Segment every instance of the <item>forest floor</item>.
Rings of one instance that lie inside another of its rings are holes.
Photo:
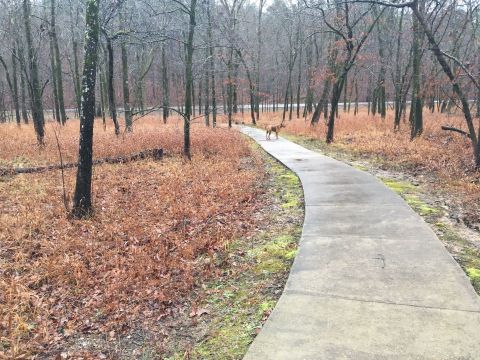
[[[168,125],[161,124],[159,118],[150,117],[135,123],[133,133],[123,133],[117,139],[110,125],[104,132],[99,121],[95,127],[94,156],[98,158],[126,155],[146,149],[163,148],[166,154],[162,160],[147,159],[123,164],[102,164],[94,167],[93,189],[95,214],[87,220],[70,220],[63,199],[62,172],[58,170],[32,174],[6,175],[0,177],[0,358],[116,359],[121,358],[157,359],[161,358],[240,359],[280,295],[295,254],[303,220],[302,189],[296,176],[266,155],[239,133],[222,128],[210,129],[195,123],[192,130],[192,162],[185,161],[181,155],[183,133],[180,120],[171,119]],[[0,168],[26,167],[60,163],[55,131],[64,163],[76,162],[78,147],[78,122],[70,121],[64,129],[53,123],[47,123],[46,146],[41,149],[36,146],[32,126],[0,125]],[[75,169],[64,170],[67,207],[74,188]]]
[[[425,130],[423,136],[410,142],[408,124],[403,123],[400,131],[394,133],[392,113],[388,113],[386,119],[370,116],[363,108],[357,117],[345,112],[340,107],[340,115],[335,124],[335,140],[333,144],[327,145],[325,141],[326,126],[322,118],[320,123],[313,127],[303,119],[286,120],[286,128],[282,130],[281,135],[306,147],[345,162],[361,170],[369,172],[381,179],[387,186],[401,195],[409,205],[429,223],[448,250],[461,266],[469,277],[476,291],[480,294],[480,172],[474,170],[472,150],[469,140],[458,134],[441,130],[443,124],[465,129],[461,116],[425,113]],[[265,113],[258,127],[281,122],[281,113]]]

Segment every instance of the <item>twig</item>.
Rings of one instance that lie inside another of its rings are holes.
[[[64,166],[62,153],[58,136],[54,126],[52,124],[52,129],[54,133],[58,150],[60,162],[61,176],[62,180],[63,198],[64,205],[65,209],[68,213],[69,210],[68,205],[68,199],[67,199],[65,182],[64,173]]]

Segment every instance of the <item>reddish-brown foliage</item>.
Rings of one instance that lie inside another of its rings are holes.
[[[356,117],[352,113],[344,113],[340,105],[339,117],[335,123],[335,142],[334,147],[344,148],[363,156],[372,157],[378,157],[397,167],[401,167],[406,171],[419,175],[433,176],[434,181],[431,185],[448,190],[453,194],[458,193],[458,199],[465,208],[471,221],[480,222],[478,204],[480,200],[480,173],[474,170],[473,153],[469,139],[457,133],[440,130],[442,125],[449,125],[466,130],[465,123],[461,115],[452,115],[424,112],[424,132],[422,136],[410,142],[410,131],[408,123],[402,123],[400,131],[393,132],[393,111],[388,111],[386,119],[382,120],[378,115],[375,117],[368,115],[366,109],[362,109]],[[310,118],[306,121],[302,119],[287,121],[285,132],[314,139],[325,140],[326,128],[322,118],[317,126],[310,126]],[[265,114],[261,123],[281,123],[281,113],[277,114]]]
[[[161,125],[158,120],[150,119],[138,123],[132,133],[116,140],[111,127],[104,133],[100,126],[95,129],[95,156],[100,157],[133,152],[144,148],[163,147],[170,156],[159,162],[150,160],[114,165],[101,165],[94,168],[94,195],[95,215],[91,219],[79,221],[68,220],[63,206],[60,171],[22,175],[0,180],[0,334],[1,338],[0,357],[42,352],[77,332],[120,332],[138,325],[139,321],[153,325],[193,287],[212,273],[210,257],[216,252],[222,251],[227,243],[251,228],[251,213],[257,205],[255,201],[258,183],[264,175],[260,161],[237,132],[223,129],[209,129],[196,124],[192,136],[193,161],[187,162],[180,157],[182,131],[175,125]],[[54,141],[47,125],[47,148],[40,151],[34,145],[33,130],[6,125],[0,128],[3,141],[0,145],[2,161],[10,165],[21,154],[25,163],[58,163]],[[61,133],[60,141],[67,161],[75,160],[78,122],[71,122]],[[74,169],[66,171],[66,185],[69,192],[74,188]]]

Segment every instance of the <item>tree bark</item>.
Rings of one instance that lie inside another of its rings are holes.
[[[53,105],[52,110],[54,119],[58,122],[61,123],[59,106],[58,97],[57,83],[55,67],[55,57],[52,36],[51,38],[51,33],[49,38],[50,54],[50,64],[52,76],[52,80],[53,100]]]
[[[30,71],[30,86],[29,88],[30,92],[32,115],[38,144],[44,146],[45,124],[42,100],[42,87],[39,79],[37,58],[33,46],[33,41],[31,32],[30,13],[30,0],[23,0],[23,14],[25,26],[25,32],[28,54],[28,60]]]
[[[206,52],[206,58],[207,60],[205,66],[205,79],[204,83],[205,89],[204,87],[205,97],[205,105],[204,114],[205,124],[206,126],[210,126],[210,83],[209,85],[210,79],[209,67],[208,60],[209,54],[209,50],[207,47]]]
[[[125,39],[122,39],[121,44],[121,51],[122,73],[122,82],[124,109],[125,123],[126,131],[131,133],[132,129],[132,119],[130,105],[129,77],[128,64],[128,57],[126,43]],[[119,14],[120,23],[123,31],[124,29],[124,25],[125,21],[122,10]]]
[[[113,81],[114,63],[114,55],[112,43],[110,38],[106,34],[107,52],[107,89],[110,115],[114,124],[115,134],[117,137],[120,133],[120,129],[119,124],[117,119],[117,115],[115,99],[115,94]]]
[[[207,31],[209,56],[210,60],[209,61],[211,81],[212,108],[212,127],[216,127],[217,104],[216,93],[215,73],[214,50],[212,32],[211,13],[211,9],[210,0],[206,0],[208,1],[207,6],[207,16],[208,24]]]
[[[82,92],[80,126],[79,153],[75,192],[72,211],[72,216],[79,218],[88,217],[92,212],[92,200],[91,195],[92,173],[93,143],[93,128],[95,113],[95,90],[97,59],[97,52],[99,33],[99,23],[98,19],[99,7],[99,0],[87,0],[86,5],[86,27],[85,34],[84,63],[82,81]]]
[[[417,17],[414,17],[412,30],[413,34],[412,56],[413,74],[411,109],[410,108],[411,113],[410,117],[411,121],[411,139],[420,136],[423,132],[423,103],[420,91],[421,75],[421,61],[422,53],[420,48],[423,37],[423,32]],[[415,1],[414,7],[416,12],[423,11],[423,5],[419,5],[419,3]]]
[[[259,114],[260,92],[260,74],[261,56],[263,44],[262,37],[262,20],[263,8],[266,0],[259,0],[258,14],[257,29],[257,51],[255,71],[255,104],[256,120],[259,121]]]
[[[62,67],[59,48],[56,27],[55,6],[55,0],[50,0],[51,14],[51,37],[53,45],[55,64],[54,72],[55,72],[56,89],[58,105],[59,109],[60,120],[63,126],[66,122],[67,118],[65,109],[64,98],[63,84]]]
[[[191,0],[189,10],[189,26],[188,39],[186,45],[186,57],[185,80],[185,104],[184,127],[184,156],[189,159],[191,159],[190,142],[190,122],[192,110],[192,98],[191,100],[192,92],[193,78],[192,65],[194,48],[193,44],[193,40],[196,23],[195,18],[196,4],[198,0]]]
[[[18,52],[18,56],[20,67],[20,91],[21,109],[22,119],[24,124],[28,124],[29,120],[27,108],[26,93],[26,83],[25,74],[27,73],[24,55],[23,52],[23,48],[19,45],[18,38],[16,42]]]
[[[12,71],[13,91],[12,93],[15,111],[15,116],[17,125],[21,125],[20,109],[19,102],[18,88],[17,71],[17,60],[16,47],[14,43],[13,46],[12,55],[11,59],[12,63]]]
[[[162,109],[163,120],[164,124],[166,124],[169,114],[169,96],[168,75],[167,66],[165,52],[165,45],[163,45],[162,48],[162,106],[163,104]]]

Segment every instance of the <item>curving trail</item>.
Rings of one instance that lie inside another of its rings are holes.
[[[319,359],[480,359],[480,300],[463,272],[426,223],[396,194],[391,191],[373,176],[281,138],[277,140],[265,141],[265,131],[242,126],[241,131],[254,139],[269,153],[299,175],[304,190],[306,213],[299,250],[283,293],[273,312],[245,356],[244,360]]]

